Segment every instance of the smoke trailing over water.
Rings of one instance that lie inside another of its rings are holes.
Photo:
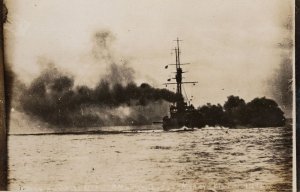
[[[74,86],[74,78],[62,73],[55,68],[50,68],[44,71],[40,76],[36,78],[24,92],[20,99],[21,106],[25,113],[32,117],[55,126],[62,127],[80,127],[93,126],[116,125],[129,125],[148,124],[156,120],[160,119],[163,115],[167,113],[168,106],[168,102],[175,102],[179,97],[174,93],[165,89],[157,89],[145,83],[137,85],[127,77],[121,76],[125,71],[125,75],[132,72],[133,70],[123,65],[119,66],[113,63],[109,68],[107,74],[104,79],[100,80],[98,84],[94,89],[87,86]],[[122,80],[128,80],[128,82]]]
[[[161,119],[168,111],[169,102],[174,102],[181,98],[174,93],[165,89],[158,89],[153,87],[146,83],[138,85],[134,82],[134,69],[130,67],[128,61],[119,63],[112,48],[111,44],[115,38],[109,31],[99,31],[94,34],[92,40],[92,48],[91,55],[94,62],[100,66],[106,66],[106,69],[99,72],[100,79],[95,87],[91,87],[86,85],[76,85],[74,77],[55,67],[56,65],[52,64],[46,69],[26,87],[19,99],[21,108],[24,112],[34,119],[47,123],[55,127],[84,127],[95,126],[118,125],[133,125],[148,124]]]

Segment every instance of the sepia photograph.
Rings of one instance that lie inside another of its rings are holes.
[[[4,0],[2,12],[3,20],[4,79],[5,111],[7,139],[0,146],[6,146],[1,159],[7,179],[5,190],[15,191],[168,191],[239,192],[243,191],[270,192],[295,191],[295,78],[294,74],[295,62],[295,23],[295,3],[291,0],[163,0]]]

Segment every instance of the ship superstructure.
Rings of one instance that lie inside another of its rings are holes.
[[[163,128],[164,130],[168,130],[174,128],[179,128],[184,126],[189,127],[193,127],[193,123],[190,115],[196,111],[194,107],[190,104],[190,100],[186,97],[184,97],[182,93],[182,89],[184,84],[192,84],[194,85],[199,82],[193,81],[183,81],[183,73],[186,73],[186,71],[183,71],[182,66],[190,64],[191,63],[181,63],[180,56],[181,56],[181,52],[179,44],[180,40],[178,38],[174,41],[176,41],[176,46],[174,50],[175,52],[175,64],[170,64],[165,67],[166,69],[170,65],[175,66],[176,68],[175,77],[167,80],[170,81],[175,78],[176,82],[171,82],[163,84],[167,86],[170,85],[176,85],[176,93],[179,99],[174,103],[170,106],[170,117],[166,115],[163,119]]]

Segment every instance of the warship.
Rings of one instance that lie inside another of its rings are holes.
[[[179,42],[182,41],[177,38],[175,41],[176,41],[177,45],[174,50],[175,52],[175,64],[169,64],[164,67],[167,69],[169,65],[174,66],[175,66],[176,70],[175,73],[175,77],[168,79],[168,83],[163,84],[167,87],[169,85],[176,85],[176,93],[178,97],[178,99],[171,106],[170,104],[169,115],[164,117],[163,118],[162,124],[163,130],[167,131],[171,129],[182,128],[182,127],[187,128],[194,128],[195,124],[195,117],[197,116],[193,115],[198,112],[190,102],[191,100],[187,97],[186,93],[184,98],[182,91],[184,84],[190,84],[195,85],[199,82],[193,81],[183,81],[183,73],[185,73],[188,71],[183,71],[182,66],[190,64],[191,63],[181,63],[180,57],[181,53],[181,50],[179,46]],[[169,82],[173,80],[171,79],[176,79],[176,82]]]

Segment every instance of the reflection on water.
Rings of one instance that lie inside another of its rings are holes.
[[[291,192],[292,186],[292,128],[239,129],[221,130],[198,130],[190,132],[173,132],[147,131],[140,133],[112,134],[46,135],[33,135],[21,136],[13,135],[9,137],[9,146],[10,190],[41,190],[104,191],[281,191],[286,190]]]

